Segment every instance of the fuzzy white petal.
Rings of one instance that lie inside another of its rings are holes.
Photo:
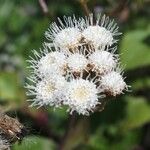
[[[81,78],[78,79],[74,79],[68,83],[66,90],[66,101],[65,99],[64,104],[68,105],[72,113],[72,111],[75,111],[79,113],[79,114],[88,115],[90,110],[91,112],[99,102],[98,103],[99,95],[98,97],[99,92],[95,84],[92,82],[88,80],[85,80]]]
[[[85,57],[84,55],[77,53],[73,53],[75,54],[71,54],[68,58],[67,61],[68,67],[69,67],[71,71],[75,72],[79,72],[84,70],[85,69],[86,69],[88,62],[88,61]]]
[[[113,71],[109,73],[103,76],[102,75],[101,82],[101,86],[104,90],[105,91],[109,94],[115,96],[122,93],[124,89],[128,88],[127,87],[126,83],[125,83],[123,78],[121,74],[118,72]]]
[[[55,35],[54,41],[53,41],[55,45],[63,49],[67,49],[77,47],[79,44],[80,39],[81,41],[81,33],[79,29],[75,28],[71,27],[73,28],[68,27],[70,28],[66,28],[62,30],[58,33]]]
[[[63,74],[65,73],[66,59],[66,55],[65,57],[64,53],[60,52],[55,51],[57,52],[52,52],[47,54],[40,59],[38,63],[38,66],[37,73],[43,76],[45,76],[49,74]]]
[[[89,56],[89,60],[90,62],[94,67],[95,71],[98,71],[98,73],[103,74],[107,73],[108,72],[109,72],[116,67],[117,61],[112,53],[111,53],[107,51],[98,51],[98,50],[94,52]]]
[[[108,45],[108,46],[112,45],[113,41],[113,38],[112,33],[105,28],[103,27],[101,27],[97,25],[98,26],[90,26],[85,29],[82,34],[86,41],[87,42],[91,42],[89,43],[93,44],[94,47],[99,48],[99,47]]]
[[[31,106],[38,106],[40,107],[44,105],[59,106],[60,106],[61,103],[63,99],[63,93],[66,82],[65,78],[61,76],[55,75],[56,76],[52,75],[54,76],[50,76],[46,78],[45,78],[37,83],[34,87],[33,85],[31,86],[27,86],[27,87],[29,90],[29,94],[35,96],[35,99],[34,97],[33,102]]]

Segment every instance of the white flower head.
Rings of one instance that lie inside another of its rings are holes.
[[[124,92],[122,91],[128,88],[127,87],[127,86],[122,76],[119,72],[118,72],[113,71],[101,77],[101,82],[100,80],[101,84],[101,88],[107,93],[114,96],[118,95]]]
[[[69,110],[72,112],[75,111],[80,114],[86,115],[90,114],[88,113],[93,110],[98,103],[99,105],[99,99],[101,96],[99,94],[100,92],[96,86],[97,85],[93,82],[88,80],[81,79],[83,78],[77,78],[79,79],[74,79],[69,82],[68,83],[66,89],[66,98],[64,102],[64,104],[69,106]]]
[[[32,71],[31,77],[29,79],[34,83],[31,85],[27,84],[28,91],[28,95],[32,97],[31,101],[33,101],[32,106],[39,106],[48,105],[56,107],[63,105],[67,105],[70,112],[76,111],[78,113],[84,115],[89,115],[100,102],[99,100],[103,97],[102,93],[109,95],[115,96],[120,94],[128,88],[122,76],[121,71],[117,71],[117,67],[119,63],[119,56],[114,53],[117,48],[110,48],[113,44],[117,42],[116,37],[121,34],[118,31],[118,27],[114,20],[110,20],[109,17],[99,15],[96,19],[91,13],[88,17],[76,19],[73,15],[73,17],[64,17],[62,21],[59,17],[57,22],[52,23],[49,28],[45,33],[45,35],[49,42],[45,44],[44,49],[39,52],[35,51],[34,52],[35,59],[30,56],[31,60],[29,60]]]
[[[89,57],[90,64],[93,66],[93,70],[94,70],[99,73],[101,74],[105,74],[109,72],[116,67],[117,61],[117,59],[115,59],[115,55],[114,54],[107,51],[100,50],[96,50],[96,51],[92,53]]]
[[[80,43],[79,43],[81,39],[81,33],[79,29],[77,28],[72,28],[74,27],[70,28],[71,27],[64,29],[59,32],[55,37],[55,38],[53,42],[54,42],[54,44],[63,49],[69,49],[77,47]]]
[[[101,16],[101,15],[96,16],[96,20],[94,23],[94,19],[93,14],[90,14],[89,16],[85,18],[84,26],[84,30],[83,30],[82,34],[85,39],[85,41],[91,43],[96,48],[107,46],[111,46],[112,44],[117,42],[114,37],[121,34],[122,33],[118,32],[118,27],[116,23],[114,23],[114,20],[110,20],[109,17],[104,16],[106,15]]]
[[[73,72],[80,72],[86,69],[88,62],[88,61],[84,55],[79,53],[72,53],[74,54],[70,54],[67,60],[67,62],[69,69]]]
[[[64,75],[66,71],[66,55],[58,49],[52,43],[50,46],[45,43],[44,45],[43,43],[43,48],[38,51],[34,50],[33,52],[34,56],[30,56],[30,60],[27,60],[28,63],[29,61],[30,66],[27,68],[31,68],[31,70],[32,74],[41,78],[51,74],[59,74]]]
[[[36,97],[32,100],[30,100],[34,102],[30,105],[33,106],[38,106],[40,107],[44,105],[56,106],[56,107],[60,106],[64,96],[63,90],[65,86],[66,82],[65,78],[61,76],[57,75],[53,75],[43,79],[36,84],[34,85],[36,86],[31,85],[27,85],[27,87],[25,88],[29,89],[28,95],[34,96]]]
[[[89,26],[84,30],[82,34],[84,38],[87,43],[91,43],[95,48],[103,47],[104,46],[108,46],[106,45],[111,46],[113,43],[113,37],[111,32],[105,28],[103,27],[101,27],[97,25],[95,26]]]
[[[59,17],[58,20],[59,25],[58,25],[55,23],[53,23],[45,34],[45,35],[47,38],[48,39],[54,43],[54,44],[62,49],[69,50],[67,49],[74,48],[79,45],[79,43],[82,37],[81,34],[81,30],[80,32],[79,26],[82,21],[82,19],[77,20],[75,17],[75,16],[71,17],[63,17],[64,21],[61,21],[61,20]]]
[[[48,53],[39,60],[37,69],[37,73],[43,76],[45,76],[49,74],[58,74],[62,75],[65,74],[66,61],[66,57],[64,53],[56,51]]]

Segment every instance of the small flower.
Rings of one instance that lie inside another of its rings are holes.
[[[96,50],[96,51],[92,53],[89,57],[90,64],[93,66],[93,70],[94,70],[99,73],[101,74],[105,74],[109,72],[116,67],[117,61],[117,59],[115,59],[115,55],[112,54],[114,53],[109,53],[111,52],[101,50],[100,52],[100,50]]]
[[[94,82],[87,80],[81,79],[83,78],[77,78],[79,79],[74,79],[67,84],[66,93],[66,99],[64,100],[64,104],[69,106],[69,110],[72,112],[75,111],[79,113],[79,114],[88,115],[90,110],[91,112],[99,102],[98,102],[100,97],[101,98],[99,89],[98,88]]]
[[[75,16],[71,17],[64,17],[64,19],[65,23],[64,23],[58,18],[59,25],[58,25],[55,23],[53,23],[45,34],[45,36],[46,36],[48,40],[52,41],[56,46],[66,50],[67,48],[67,50],[71,48],[74,48],[79,45],[79,43],[81,39],[81,32],[79,28],[80,24],[82,21],[82,19],[77,20],[75,17]]]
[[[103,27],[101,27],[97,25],[95,26],[89,26],[84,30],[82,34],[85,39],[86,42],[89,43],[90,43],[96,48],[102,47],[107,45],[110,46],[113,44],[113,37],[112,33],[105,28]]]
[[[42,74],[40,75],[45,76],[49,74],[55,74],[53,73],[63,74],[61,75],[65,74],[66,61],[66,57],[64,53],[56,51],[55,52],[51,52],[42,57],[39,61],[37,67],[37,74]]]
[[[30,105],[33,106],[38,106],[40,107],[44,105],[56,106],[56,107],[60,106],[61,103],[63,99],[63,90],[65,86],[66,82],[65,78],[61,76],[56,75],[54,76],[53,74],[53,76],[45,78],[40,81],[36,83],[36,81],[35,80],[36,85],[27,85],[27,87],[25,88],[29,89],[28,95],[33,96],[35,96],[36,97],[32,100],[30,100],[34,102]]]
[[[100,84],[101,82],[101,88],[107,93],[113,96],[119,95],[119,94],[123,93],[123,90],[127,89],[127,87],[126,83],[125,83],[123,78],[121,74],[118,72],[113,71],[101,77]]]
[[[72,54],[68,57],[67,61],[69,69],[73,72],[80,72],[86,69],[88,62],[88,61],[84,55],[83,54],[75,53],[73,54]]]
[[[87,18],[86,16],[84,22],[82,26],[84,29],[82,33],[82,34],[85,39],[85,41],[91,44],[96,48],[108,46],[111,46],[112,44],[117,42],[114,37],[120,35],[121,33],[117,31],[119,27],[117,25],[114,21],[115,20],[110,20],[108,16],[107,18],[104,14],[103,16],[99,15],[96,16],[96,21],[94,22],[95,18],[94,20],[93,14],[90,14]]]
[[[74,48],[78,46],[81,39],[81,33],[79,29],[75,28],[71,27],[73,28],[67,28],[62,30],[58,33],[56,35],[53,42],[55,42],[53,43],[62,49],[70,49]]]

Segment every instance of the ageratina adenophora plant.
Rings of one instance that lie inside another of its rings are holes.
[[[58,18],[58,24],[52,23],[49,28],[45,33],[46,38],[49,40],[49,43],[45,43],[40,51],[41,52],[34,51],[34,57],[30,57],[29,63],[32,70],[31,77],[29,77],[30,83],[31,84],[27,83],[28,95],[32,98],[28,100],[34,102],[30,105],[40,107],[46,105],[56,107],[60,107],[66,104],[70,113],[75,111],[79,114],[85,115],[89,115],[91,111],[94,112],[96,106],[100,104],[104,97],[110,96],[114,96],[122,94],[128,87],[124,80],[122,69],[120,69],[119,56],[118,54],[115,54],[116,49],[117,37],[121,33],[118,31],[118,27],[114,20],[110,20],[109,17],[99,15],[95,20],[92,14],[87,17],[77,19],[74,17],[64,17],[62,20]]]

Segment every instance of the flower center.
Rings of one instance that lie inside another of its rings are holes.
[[[88,91],[86,88],[87,87],[81,86],[83,87],[80,87],[74,90],[73,96],[75,99],[76,100],[81,101],[79,100],[83,101],[87,99]]]
[[[50,56],[48,59],[48,63],[51,64],[55,63],[55,58]]]
[[[45,92],[50,93],[52,93],[55,89],[56,91],[56,88],[54,84],[52,83],[50,84],[48,84],[45,88]]]

